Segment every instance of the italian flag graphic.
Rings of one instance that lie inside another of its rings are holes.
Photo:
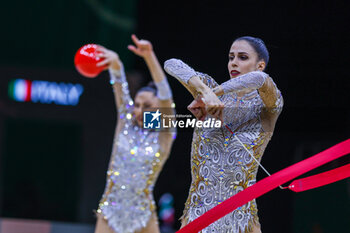
[[[27,102],[31,101],[31,96],[32,82],[29,80],[19,79],[15,79],[17,80],[13,80],[9,83],[9,87],[8,91],[9,97],[17,101],[23,102]]]

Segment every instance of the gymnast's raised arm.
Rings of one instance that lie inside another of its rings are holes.
[[[124,115],[130,112],[133,102],[130,96],[128,85],[126,78],[123,64],[119,57],[117,53],[111,50],[105,48],[101,46],[97,51],[99,52],[98,56],[105,59],[96,65],[99,66],[107,66],[110,76],[110,82],[113,88],[115,100],[117,107],[117,111],[119,118],[124,118]]]

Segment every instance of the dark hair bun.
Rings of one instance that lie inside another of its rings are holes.
[[[148,83],[147,86],[148,87],[152,88],[156,90],[157,90],[157,88],[154,82],[152,81]]]
[[[248,42],[254,49],[257,53],[258,55],[258,59],[261,60],[261,59],[265,61],[266,65],[266,67],[269,61],[269,53],[264,41],[259,38],[248,36],[244,36],[236,39],[235,41],[238,41],[243,40]]]
[[[138,93],[145,91],[147,91],[151,92],[155,95],[157,95],[157,88],[154,82],[152,81],[148,83],[147,86],[145,86],[139,89],[137,92]]]

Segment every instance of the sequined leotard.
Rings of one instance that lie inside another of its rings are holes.
[[[142,129],[134,124],[132,118],[133,102],[130,97],[127,83],[125,77],[113,84],[116,98],[122,98],[119,102],[118,111],[119,118],[117,126],[109,168],[107,172],[107,181],[104,193],[99,205],[97,212],[101,214],[107,221],[109,226],[117,233],[132,233],[138,231],[146,226],[150,219],[155,208],[153,197],[153,188],[158,175],[163,165],[169,154],[172,143],[175,137],[175,133],[165,132],[156,132]]]
[[[283,100],[280,92],[268,75],[262,72],[252,72],[221,84],[225,94],[218,98],[224,103],[224,123],[233,131],[237,138],[225,127],[219,128],[195,128],[193,136],[191,154],[192,181],[183,216],[183,225],[186,225],[220,203],[255,183],[258,165],[247,151],[241,146],[240,140],[259,162],[271,137],[275,123],[283,105]],[[231,233],[247,233],[252,231],[253,225],[259,226],[256,201],[253,200],[205,228],[200,232]],[[165,64],[165,70],[171,75],[175,77],[190,90],[187,82],[190,77],[197,76],[210,88],[214,88],[219,85],[212,78],[207,75],[196,72],[181,61],[176,59],[170,59]],[[244,91],[245,95],[241,98],[236,94],[240,91]],[[272,107],[267,108],[266,103]]]

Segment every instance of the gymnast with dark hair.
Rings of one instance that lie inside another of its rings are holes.
[[[272,136],[277,119],[282,109],[283,103],[283,97],[270,76],[264,72],[269,60],[269,53],[263,41],[257,38],[246,36],[235,39],[228,54],[228,68],[230,79],[220,85],[212,78],[205,74],[197,72],[179,59],[171,59],[165,62],[165,70],[179,81],[190,91],[194,98],[193,102],[188,107],[198,120],[204,120],[211,116],[223,120],[223,126],[219,128],[195,128],[193,136],[191,154],[191,164],[192,182],[182,218],[182,227],[186,225],[217,205],[257,182],[256,175],[265,149]],[[207,233],[211,232],[222,233],[257,233],[261,232],[256,202],[253,200],[205,228],[200,232]]]
[[[154,83],[140,89],[135,96],[135,102],[131,99],[124,71],[123,64],[116,53],[103,47],[98,50],[100,58],[105,58],[97,66],[107,66],[110,74],[110,79],[113,89],[117,106],[118,117],[111,157],[107,174],[107,180],[104,192],[97,211],[97,221],[95,233],[159,233],[158,221],[153,198],[153,189],[157,178],[163,166],[169,155],[175,136],[175,132],[167,131],[155,131],[143,129],[143,109],[162,108],[162,113],[174,115],[172,93],[163,70],[153,50],[152,44],[148,41],[139,39],[133,34],[132,39],[135,45],[127,46],[131,51],[144,59],[150,71]]]

